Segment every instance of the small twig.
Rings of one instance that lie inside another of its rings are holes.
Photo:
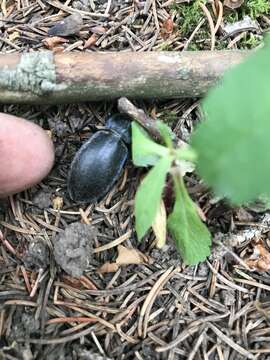
[[[132,232],[130,229],[128,232],[118,238],[114,240],[109,243],[94,249],[94,253],[98,253],[109,249],[119,245],[120,244],[130,238]]]
[[[104,13],[105,15],[109,15],[110,10],[112,2],[112,0],[108,0],[108,1],[105,12]]]
[[[23,277],[24,277],[25,285],[29,294],[30,294],[32,290],[31,287],[27,274],[26,270],[25,270],[24,266],[22,266],[20,267]]]
[[[155,0],[153,0],[152,3],[152,7],[154,19],[157,33],[159,33],[160,30],[158,18],[156,6],[156,4]]]
[[[204,24],[205,20],[206,19],[202,19],[198,24],[192,33],[189,38],[186,42],[184,46],[183,51],[187,50],[188,48],[188,47],[195,36],[203,24]]]
[[[175,347],[183,341],[194,334],[200,330],[201,329],[197,326],[189,326],[180,333],[180,335],[178,335],[176,339],[175,339],[170,343],[156,348],[156,352],[162,352],[167,351],[174,348]]]
[[[13,43],[9,40],[5,38],[1,37],[0,40],[1,41],[5,43],[11,47],[12,47],[18,51],[22,50],[21,49],[21,48]]]
[[[197,338],[195,343],[193,347],[192,346],[192,351],[190,353],[188,357],[188,360],[192,360],[194,359],[199,348],[201,344],[205,338],[206,334],[208,330],[208,327],[205,327],[198,338]]]
[[[101,345],[94,332],[91,332],[91,335],[100,353],[101,353],[104,357],[105,353]]]
[[[35,295],[39,284],[43,274],[44,270],[45,269],[39,269],[38,275],[34,285],[30,294],[30,298],[33,298]]]
[[[118,108],[120,112],[128,114],[131,117],[135,120],[143,127],[148,131],[148,133],[156,139],[160,139],[160,134],[155,122],[152,118],[148,117],[143,110],[136,107],[126,98],[125,97],[121,97],[118,101]]]
[[[147,14],[149,10],[152,3],[152,0],[146,0],[145,3],[143,11],[144,14]]]
[[[220,0],[219,2],[218,0],[219,9],[218,18],[214,29],[214,33],[216,34],[221,24],[223,16],[223,5]]]
[[[54,7],[64,11],[71,14],[74,13],[79,13],[83,16],[88,17],[103,18],[107,18],[110,16],[107,14],[105,14],[93,12],[89,12],[75,9],[71,7],[69,7],[61,3],[59,2],[61,1],[51,0],[47,0],[47,3]]]
[[[51,324],[68,323],[78,322],[79,323],[88,323],[97,322],[96,319],[94,319],[87,317],[59,317],[57,318],[49,319],[46,323],[47,325]]]
[[[214,325],[210,323],[208,324],[212,331],[217,335],[219,339],[229,346],[242,355],[247,359],[255,359],[255,357],[248,351],[236,343],[222,332]]]
[[[206,6],[202,3],[199,4],[199,5],[207,18],[209,24],[211,35],[211,51],[213,51],[215,47],[215,29],[214,25],[213,20],[209,11]]]
[[[145,338],[147,333],[147,329],[150,312],[153,305],[154,301],[158,295],[159,292],[167,281],[174,275],[174,273],[179,271],[179,269],[175,269],[174,271],[172,267],[171,267],[164,273],[161,276],[155,283],[154,285],[148,294],[142,307],[138,322],[138,332],[139,336],[143,336],[143,338]]]
[[[0,231],[0,239],[5,247],[14,255],[17,256],[16,250],[13,247],[8,241],[8,240],[5,239],[3,234],[1,230]]]
[[[232,40],[229,43],[227,47],[229,49],[233,48],[237,43],[238,42],[243,38],[246,36],[247,32],[245,31],[243,32],[238,35]]]
[[[231,288],[235,290],[237,290],[244,293],[248,293],[251,292],[247,289],[243,287],[237,285],[233,282],[229,280],[224,276],[222,275],[218,272],[215,269],[209,261],[207,261],[207,264],[211,271],[216,274],[217,279]],[[235,281],[236,281],[236,279],[232,279]]]
[[[163,4],[161,4],[161,8],[167,7],[173,4],[175,0],[169,0],[167,1]]]
[[[47,338],[41,339],[31,339],[31,338],[27,341],[30,343],[42,345],[51,344],[59,344],[73,341],[89,334],[95,329],[95,325],[92,325],[84,330],[68,336],[63,337],[53,338],[45,339]],[[18,342],[23,342],[26,340],[24,339],[18,339]]]
[[[96,290],[98,289],[94,283],[87,277],[85,276],[81,276],[80,279],[81,284],[85,287],[90,290],[94,290],[92,289]]]
[[[215,0],[211,2],[211,4],[212,10],[216,18],[218,15],[217,8],[218,6],[217,1],[219,0]]]

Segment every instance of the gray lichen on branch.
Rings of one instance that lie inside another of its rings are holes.
[[[56,68],[54,62],[54,57],[52,52],[47,51],[45,52],[35,52],[22,54],[19,62],[15,68],[13,69],[6,66],[2,69],[0,69],[0,88],[13,91],[30,92],[37,95],[43,95],[53,91],[63,89],[64,85],[56,84]]]

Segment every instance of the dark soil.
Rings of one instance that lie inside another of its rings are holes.
[[[54,249],[54,258],[56,262],[65,272],[74,277],[81,277],[86,269],[93,255],[94,229],[89,225],[83,224],[75,222],[68,225],[65,229],[65,231],[58,234],[53,241]]]
[[[39,185],[0,203],[0,359],[144,359],[269,359],[269,302],[270,280],[268,271],[259,272],[246,266],[245,259],[253,253],[253,239],[258,236],[268,247],[269,222],[264,208],[259,214],[255,208],[233,209],[223,200],[214,199],[198,178],[192,174],[185,178],[192,198],[200,205],[215,240],[212,256],[206,262],[194,267],[184,266],[169,235],[165,248],[160,251],[154,247],[154,235],[150,232],[140,244],[134,230],[134,196],[143,172],[135,168],[129,160],[118,182],[106,198],[94,205],[76,204],[69,199],[66,188],[67,173],[75,153],[86,138],[103,126],[108,115],[117,111],[116,102],[73,105],[35,107],[11,105],[0,106],[1,111],[30,119],[50,132],[56,148],[56,163],[48,177]],[[169,50],[180,51],[189,43],[189,49],[210,49],[211,38],[207,21],[191,36],[197,25],[206,15],[202,12],[194,14],[193,1],[91,1],[7,0],[1,2],[2,21],[0,25],[0,52],[8,52],[38,50],[46,48],[43,41],[48,36],[47,31],[73,11],[83,11],[83,23],[79,31],[67,37],[68,42],[57,46],[57,51],[152,51]],[[152,117],[167,121],[179,139],[187,140],[200,115],[197,99],[160,102],[133,102]],[[117,247],[109,245],[118,238],[124,246],[137,248],[155,261],[150,264],[130,265],[120,268],[115,273],[101,274],[97,271],[106,261],[113,262],[117,255]],[[224,39],[221,29],[216,35],[216,48],[252,48],[261,42],[261,34],[254,34],[248,30],[239,39],[234,37]],[[224,6],[223,20],[241,18],[247,10],[230,10]],[[270,30],[269,13],[256,16],[262,31]],[[161,28],[170,15],[174,23],[174,32],[165,35]],[[83,45],[93,32],[97,37],[96,43],[86,50]],[[218,17],[211,5],[207,4],[215,25]],[[188,27],[185,21],[193,10]]]

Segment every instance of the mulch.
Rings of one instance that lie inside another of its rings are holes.
[[[129,160],[117,184],[104,200],[94,205],[76,204],[69,199],[66,187],[67,173],[73,157],[83,141],[104,124],[108,114],[118,111],[116,102],[103,102],[40,107],[17,105],[1,105],[1,111],[27,118],[48,130],[56,149],[56,163],[50,175],[40,184],[0,203],[0,359],[189,359],[269,359],[270,346],[269,301],[270,281],[268,271],[260,272],[248,267],[244,259],[252,254],[254,237],[262,239],[267,249],[269,222],[266,211],[258,212],[253,208],[233,209],[223,200],[215,199],[195,175],[186,176],[186,182],[191,194],[206,215],[208,225],[215,239],[213,253],[206,262],[194,267],[184,266],[170,237],[163,250],[154,248],[155,236],[150,232],[140,244],[136,239],[133,209],[135,193],[143,173],[142,169],[136,169]],[[2,0],[0,17],[0,51],[4,53],[21,52],[48,49],[48,29],[68,15],[80,12],[83,22],[80,33],[66,37],[67,42],[58,43],[51,48],[54,52],[71,51],[137,51],[186,50],[192,43],[206,50],[221,43],[223,47],[238,48],[238,41],[235,37],[224,40],[222,33],[211,30],[222,21],[223,5],[214,2],[201,8],[201,17],[188,36],[184,36],[178,28],[182,21],[181,13],[176,10],[175,3],[182,5],[183,1],[95,0],[60,1],[54,0]],[[79,222],[93,226],[96,232],[93,256],[83,276],[75,279],[56,266],[52,250],[55,239],[69,224]],[[178,137],[187,142],[200,114],[198,99],[162,101],[138,101],[133,102],[154,118],[166,119]],[[116,258],[119,243],[138,249],[152,259],[142,264],[122,266],[114,273],[102,274],[97,271],[103,264]],[[33,260],[30,249],[34,241],[41,244]],[[261,23],[262,31],[269,30],[270,18],[265,16]]]

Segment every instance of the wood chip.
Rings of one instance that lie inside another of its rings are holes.
[[[43,40],[44,45],[49,49],[51,50],[53,49],[60,44],[62,44],[67,42],[69,41],[63,38],[58,36],[54,36],[52,37],[48,37]]]
[[[97,40],[97,38],[96,34],[93,33],[85,42],[83,48],[85,49],[89,48],[94,45],[95,45],[95,44]]]

